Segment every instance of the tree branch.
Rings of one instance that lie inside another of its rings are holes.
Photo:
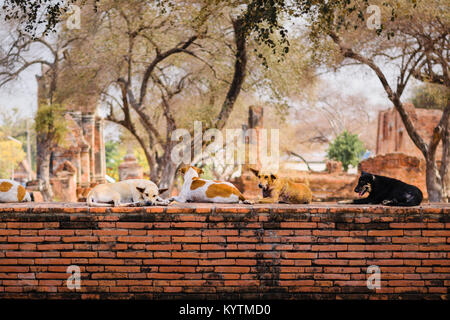
[[[236,49],[234,72],[233,78],[220,112],[214,124],[214,127],[220,130],[224,127],[230,115],[236,100],[239,94],[246,75],[247,56],[246,47],[246,40],[243,17],[242,17],[232,21],[234,30],[234,34]]]
[[[342,42],[339,36],[330,30],[329,34],[332,39],[339,47],[341,52],[344,57],[353,59],[371,68],[375,72],[388,96],[391,101],[401,117],[407,131],[409,135],[415,144],[424,155],[426,158],[428,153],[428,146],[419,134],[416,129],[409,115],[400,100],[400,96],[395,92],[391,88],[383,72],[372,60],[365,57],[355,52],[350,48],[346,47]]]

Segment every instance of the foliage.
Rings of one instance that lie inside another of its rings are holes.
[[[34,35],[40,25],[43,29],[43,33],[47,34],[55,29],[56,25],[61,21],[62,15],[68,11],[71,4],[78,2],[83,5],[87,0],[78,1],[76,0],[35,0],[31,1],[27,0],[4,0],[2,8],[5,20],[13,20],[20,21],[23,25],[23,30],[33,35]]]
[[[327,151],[327,155],[328,159],[336,160],[341,162],[345,171],[349,170],[348,169],[349,165],[356,166],[365,152],[366,151],[362,142],[356,134],[352,134],[347,131],[343,131],[330,145]]]
[[[436,109],[443,110],[448,104],[450,100],[450,89],[444,86],[430,83],[425,83],[415,88],[413,94],[412,101],[416,108],[432,109]]]
[[[50,144],[58,144],[62,142],[65,135],[67,131],[67,127],[66,122],[64,117],[64,113],[65,109],[59,105],[55,104],[51,105],[40,105],[37,111],[35,118],[35,129],[38,134],[42,134],[45,138],[46,142]]]
[[[0,135],[4,138],[9,136],[21,142],[22,149],[25,153],[27,150],[27,122],[31,123],[31,119],[24,118],[21,112],[18,108],[8,108],[0,106]],[[30,137],[31,161],[31,165],[33,169],[35,169],[36,147],[36,139],[34,129],[33,131],[30,125],[29,131]]]
[[[106,165],[107,175],[111,177],[117,181],[119,180],[118,169],[118,165],[119,167],[121,159],[120,155],[119,150],[120,143],[115,141],[109,141],[105,143],[105,149]]]
[[[20,162],[25,159],[25,153],[22,149],[20,142],[7,139],[9,140],[4,140],[0,141],[0,178],[5,179],[10,178],[13,171]]]

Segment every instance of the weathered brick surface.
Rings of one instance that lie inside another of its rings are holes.
[[[325,299],[348,298],[375,299],[448,299],[450,282],[450,206],[426,206],[418,208],[346,207],[334,205],[288,206],[187,205],[182,207],[124,208],[89,208],[78,206],[50,206],[44,204],[37,207],[0,205],[0,298],[128,299],[133,298],[165,299],[174,298],[262,298]],[[381,289],[371,290],[366,287],[367,267],[375,264],[381,268]],[[78,265],[81,270],[81,291],[71,290],[65,285],[69,275],[66,271],[69,265]]]

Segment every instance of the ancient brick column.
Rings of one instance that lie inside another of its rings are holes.
[[[83,187],[90,187],[91,180],[90,177],[90,147],[87,145],[83,145],[81,150],[80,157],[81,170],[80,173],[80,186]]]
[[[95,115],[91,113],[82,114],[82,126],[83,134],[87,143],[90,147],[89,152],[89,174],[90,178],[89,178],[91,182],[95,181],[95,152],[94,148],[95,144]]]

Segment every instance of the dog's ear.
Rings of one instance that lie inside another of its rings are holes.
[[[145,188],[142,188],[137,186],[136,189],[139,191],[137,192],[143,193],[145,190]]]
[[[252,171],[254,175],[258,177],[259,175],[259,171],[255,169],[251,168],[250,167],[250,171]]]
[[[162,188],[160,189],[159,190],[159,194],[161,194],[167,191],[169,189],[167,188]]]
[[[272,180],[273,180],[277,179],[276,175],[272,174],[271,175]]]

